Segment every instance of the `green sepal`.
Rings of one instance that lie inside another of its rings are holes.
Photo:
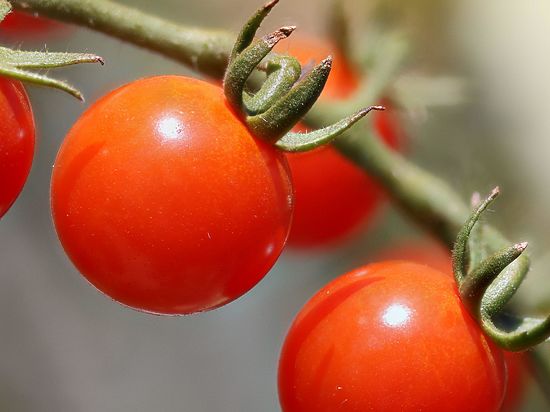
[[[501,250],[492,255],[473,268],[462,280],[459,286],[459,289],[462,301],[468,306],[473,315],[477,317],[482,307],[482,300],[487,289],[500,274],[503,270],[521,255],[527,246],[527,243],[520,243]],[[487,314],[487,308],[483,307],[483,311]]]
[[[481,321],[484,332],[500,347],[506,350],[516,352],[527,350],[541,343],[548,341],[550,334],[550,316],[542,318],[519,317],[508,314],[500,314],[493,318],[482,315]]]
[[[481,304],[485,312],[491,315],[500,313],[515,294],[521,285],[529,270],[529,262],[525,259],[516,259],[501,272],[488,287],[482,299]]]
[[[328,57],[306,73],[302,72],[302,68],[296,58],[288,56],[275,56],[262,63],[275,44],[292,33],[294,26],[284,27],[258,40],[254,37],[262,22],[278,1],[271,1],[258,10],[250,17],[241,30],[231,53],[228,66],[224,76],[223,88],[227,101],[243,118],[251,132],[257,137],[271,142],[282,150],[295,152],[309,150],[329,142],[365,115],[371,108],[362,110],[351,116],[346,115],[344,119],[335,121],[333,125],[308,133],[294,133],[290,131],[303,117],[318,99],[326,82],[332,66],[332,57]],[[257,92],[251,93],[245,89],[254,70],[266,71],[266,78]]]
[[[279,0],[272,0],[256,11],[245,24],[238,35],[229,58],[229,63],[231,63],[237,56],[239,54],[252,43],[258,29],[263,21]]]
[[[82,93],[77,89],[65,82],[40,74],[0,64],[0,75],[12,78],[37,85],[54,88],[64,91],[82,101],[84,100]]]
[[[457,284],[460,286],[467,273],[468,263],[468,244],[471,231],[478,221],[481,215],[499,194],[499,189],[497,186],[483,202],[481,202],[470,216],[457,235],[452,254],[453,271]]]
[[[28,51],[14,50],[4,47],[0,47],[0,62],[5,65],[11,66],[22,69],[27,68],[43,69],[56,68],[83,63],[97,63],[104,64],[104,60],[99,56],[87,53],[76,53],[40,51]]]
[[[244,105],[246,109],[247,114],[252,116],[266,111],[279,99],[289,92],[294,84],[299,78],[301,74],[301,66],[298,60],[293,57],[276,55],[268,61],[265,68],[267,77],[262,85],[260,90],[253,95],[247,93],[243,94]]]
[[[503,238],[498,232],[488,226],[477,233],[478,239],[471,240],[473,229],[481,214],[496,197],[499,192],[497,187],[489,197],[479,204],[458,233],[453,251],[453,266],[462,302],[467,306],[470,312],[478,321],[485,334],[498,346],[509,351],[523,351],[550,339],[550,316],[543,318],[521,317],[504,312],[505,307],[520,286],[529,269],[529,259],[522,255],[528,243],[520,243],[500,250],[478,263],[468,262],[468,247],[482,246],[482,251],[469,251],[470,259],[473,255],[476,261],[496,247],[502,246]],[[468,265],[469,271],[465,273]]]
[[[291,26],[283,27],[257,41],[248,46],[231,61],[225,73],[223,84],[224,92],[227,99],[234,109],[240,112],[243,107],[243,92],[247,81],[251,74],[277,43],[281,40],[289,36],[296,27]]]
[[[103,58],[94,54],[82,53],[50,52],[26,51],[14,50],[4,47],[0,47],[0,74],[9,77],[22,81],[42,86],[55,88],[66,92],[80,100],[84,100],[80,91],[71,85],[64,81],[53,78],[45,74],[33,72],[27,69],[47,69],[63,67],[76,64],[85,63],[97,63],[104,64]]]
[[[329,143],[341,134],[348,129],[372,110],[384,110],[383,106],[371,106],[360,111],[330,126],[309,132],[301,133],[289,132],[276,142],[275,146],[281,150],[288,152],[301,152],[311,150],[325,144]]]
[[[294,85],[294,86],[285,96],[281,98],[265,112],[254,116],[247,117],[246,122],[248,126],[255,135],[269,141],[275,142],[287,133],[307,112],[318,98],[322,91],[331,69],[332,61],[330,57],[324,60]]]
[[[496,250],[491,251],[484,235],[485,231],[485,225],[481,222],[478,221],[471,230],[467,246],[468,262],[468,267],[475,267],[490,256],[491,252],[496,252]],[[479,192],[475,192],[472,196],[471,201],[471,205],[472,209],[476,209],[482,202]]]

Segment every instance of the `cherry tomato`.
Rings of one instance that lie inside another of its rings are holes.
[[[38,35],[49,34],[66,30],[67,26],[53,20],[18,11],[13,11],[5,17],[5,19],[0,22],[0,34],[3,35],[16,38],[21,37],[33,37]]]
[[[363,220],[374,215],[381,199],[382,194],[378,186],[358,167],[346,159],[330,146],[325,146],[309,152],[287,155],[292,175],[296,199],[294,214],[289,240],[290,245],[298,247],[307,247],[329,245],[334,243],[349,235],[359,228]]]
[[[22,190],[31,168],[34,153],[35,141],[35,126],[30,102],[22,84],[18,81],[0,77],[0,218],[6,213]]]
[[[373,216],[382,199],[382,192],[365,172],[348,160],[330,145],[310,152],[287,155],[292,173],[295,188],[296,202],[293,223],[289,239],[289,245],[300,247],[322,246],[335,243],[347,237],[361,226],[362,222]],[[333,67],[320,99],[335,100],[348,98],[359,85],[359,76],[331,43],[305,37],[292,37],[287,41],[281,42],[277,50],[294,56],[304,65],[313,62],[318,62],[329,55],[333,55]],[[394,112],[388,111],[372,113],[375,128],[386,142],[393,148],[398,148],[403,137]],[[299,131],[306,128],[302,125],[295,129]]]
[[[385,411],[492,412],[499,410],[505,390],[506,378],[502,352],[487,339],[462,304],[453,279],[447,275],[423,265],[407,262],[389,261],[365,266],[337,278],[318,292],[299,313],[289,331],[282,350],[279,367],[279,396],[283,412]]]
[[[255,138],[226,103],[221,89],[205,82],[179,76],[160,76],[135,81],[106,95],[88,109],[69,132],[55,161],[51,189],[51,203],[55,227],[65,251],[82,274],[101,291],[122,304],[144,311],[166,314],[185,314],[217,308],[239,297],[259,282],[275,262],[283,247],[288,233],[292,212],[292,187],[285,156],[272,146]]]
[[[405,240],[378,254],[377,258],[381,260],[406,260],[421,264],[427,265],[442,272],[452,276],[452,262],[450,250],[433,241],[425,240]],[[526,379],[526,370],[524,354],[504,351],[504,358],[506,365],[508,380],[502,411],[511,412],[515,411],[521,403],[521,399],[525,390],[527,384]]]

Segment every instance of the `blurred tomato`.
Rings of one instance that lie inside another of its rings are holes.
[[[376,255],[376,261],[398,260],[409,261],[426,265],[445,273],[452,275],[452,266],[451,251],[439,243],[429,239],[416,240],[404,240],[388,248],[383,250]],[[502,408],[502,412],[509,412],[518,411],[526,385],[527,372],[525,362],[525,355],[522,353],[518,353],[503,351],[508,375],[508,379],[507,388]]]
[[[382,192],[365,172],[347,159],[330,145],[307,153],[287,154],[294,182],[296,200],[293,224],[289,239],[290,246],[311,247],[335,243],[347,237],[359,228],[364,221],[373,216],[382,199]],[[299,36],[292,37],[278,45],[276,51],[294,56],[306,67],[320,61],[331,54],[333,58],[332,70],[321,96],[321,100],[336,100],[348,98],[357,88],[360,80],[359,75],[346,61],[343,55],[328,41]],[[398,148],[402,139],[402,132],[399,126],[394,112],[388,111],[372,113],[375,128],[384,141],[394,148]],[[300,125],[295,130],[304,131],[306,126]],[[390,104],[386,100],[382,104]]]
[[[45,34],[50,34],[63,32],[69,27],[65,25],[53,20],[18,11],[12,11],[0,24],[0,34],[12,38],[35,38],[38,40]]]
[[[0,218],[4,215],[19,195],[26,181],[32,165],[35,145],[35,127],[33,115],[29,99],[21,82],[0,76]]]

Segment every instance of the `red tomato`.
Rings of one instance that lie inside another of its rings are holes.
[[[31,37],[48,33],[65,30],[68,27],[56,21],[36,16],[24,12],[16,11],[12,11],[0,24],[0,34],[12,37]]]
[[[179,76],[162,76],[135,81],[106,95],[88,109],[69,132],[56,159],[52,179],[51,200],[54,223],[62,244],[72,261],[85,277],[101,291],[121,303],[143,311],[167,314],[185,314],[217,308],[239,297],[259,282],[275,262],[286,240],[292,213],[292,188],[285,157],[272,146],[253,137],[235,113],[230,110],[220,88],[204,82]]]
[[[522,399],[527,383],[527,371],[525,359],[525,355],[522,353],[504,351],[504,356],[508,374],[508,383],[503,405],[502,412],[511,412],[518,411],[521,404]]]
[[[27,178],[32,165],[35,143],[35,126],[31,106],[22,84],[18,81],[0,77],[0,218],[4,215],[13,203],[21,191]]]
[[[295,190],[296,202],[293,223],[289,239],[289,244],[300,247],[318,246],[338,242],[360,227],[361,223],[373,215],[382,198],[381,191],[370,178],[366,176],[364,171],[349,161],[330,145],[310,152],[287,155],[292,173]],[[300,37],[292,37],[287,41],[281,43],[276,50],[295,56],[304,66],[313,61],[318,62],[328,55],[334,56],[332,70],[321,96],[325,100],[336,100],[348,98],[359,85],[359,76],[331,43],[310,38]],[[397,148],[402,138],[402,132],[399,128],[394,113],[390,110],[372,113],[375,128],[390,146]],[[301,126],[296,130],[303,130],[305,126]]]
[[[407,262],[383,262],[362,267],[336,279],[318,292],[299,313],[288,333],[281,354],[279,369],[279,396],[283,412],[385,411],[490,412],[499,410],[504,393],[506,378],[502,352],[487,339],[461,302],[453,279],[447,275],[423,265]]]
[[[406,260],[421,264],[427,265],[435,269],[452,276],[452,266],[451,251],[436,242],[421,240],[413,241],[404,241],[378,254],[377,258],[381,260]],[[506,365],[508,380],[502,411],[511,412],[517,410],[526,387],[526,371],[524,354],[504,351],[504,357]]]
[[[289,245],[300,247],[309,247],[330,244],[342,239],[349,235],[359,228],[363,219],[374,215],[381,198],[381,191],[365,172],[346,159],[330,146],[325,146],[309,152],[287,155],[292,175],[296,198],[293,221],[289,238]]]

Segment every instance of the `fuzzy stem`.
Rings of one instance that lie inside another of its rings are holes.
[[[187,27],[108,0],[10,0],[14,8],[87,27],[156,52],[178,61],[205,75],[221,79],[223,75],[234,40],[234,35],[227,32]]]
[[[356,127],[347,131],[345,137],[336,140],[333,144],[339,151],[367,172],[379,182],[404,211],[425,228],[433,232],[449,247],[453,245],[456,235],[470,214],[470,210],[462,201],[459,195],[452,190],[445,182],[409,162],[399,154],[388,148],[379,137],[368,132],[369,127]]]

